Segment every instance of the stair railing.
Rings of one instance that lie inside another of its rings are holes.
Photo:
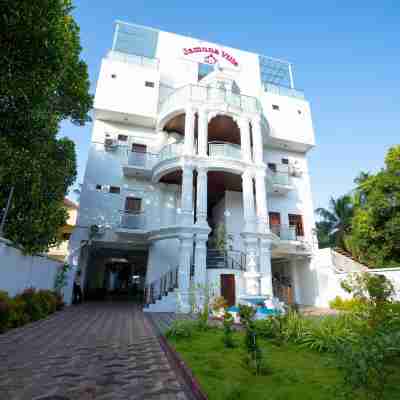
[[[145,305],[154,304],[158,300],[160,300],[170,292],[177,288],[178,288],[178,271],[179,267],[176,267],[169,270],[157,279],[151,282],[145,286]]]

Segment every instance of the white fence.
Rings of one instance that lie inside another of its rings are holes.
[[[54,287],[54,283],[58,268],[63,264],[45,257],[35,256],[24,256],[21,251],[12,246],[10,242],[4,238],[0,238],[0,290],[7,291],[11,297],[29,287],[33,287],[39,289],[48,289],[52,290]]]
[[[315,300],[315,305],[321,307],[329,307],[329,302],[337,296],[344,298],[352,297],[341,288],[341,281],[347,278],[349,273],[353,272],[362,271],[373,274],[380,274],[386,276],[392,283],[395,289],[395,299],[400,301],[400,268],[367,269],[353,260],[345,256],[338,253],[331,249],[319,249],[316,254],[316,265],[317,263],[315,284],[317,285],[317,296]]]

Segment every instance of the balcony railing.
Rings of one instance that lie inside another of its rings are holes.
[[[209,142],[208,147],[209,156],[212,157],[219,158],[221,157],[226,158],[241,159],[242,157],[241,148],[239,145],[223,142]]]
[[[133,212],[121,211],[121,216],[120,227],[124,229],[137,230],[141,230],[145,229],[146,223],[146,217],[144,212]]]
[[[303,235],[299,235],[297,227],[295,226],[274,225],[270,225],[270,228],[271,232],[278,236],[281,240],[296,241],[302,241],[303,239]]]
[[[271,182],[272,184],[288,186],[290,185],[290,178],[288,172],[274,172],[270,171],[269,173],[268,171],[268,175],[271,180]]]
[[[239,110],[244,112],[257,113],[261,111],[261,106],[257,98],[249,96],[233,93],[224,89],[220,89],[216,88],[197,85],[188,85],[177,89],[162,99],[160,99],[160,103],[159,112],[162,114],[185,105],[189,102],[209,103],[215,106],[219,104],[223,104],[235,110]]]
[[[159,65],[159,60],[155,58],[146,57],[141,55],[130,54],[117,51],[114,50],[109,52],[108,57],[114,60],[123,62],[127,63],[131,63],[154,69],[158,69]]]
[[[183,154],[183,143],[174,143],[166,145],[161,149],[161,150],[159,154],[159,161],[163,161],[167,159],[178,157]]]
[[[298,90],[296,89],[290,88],[283,86],[277,85],[270,83],[264,83],[264,87],[265,91],[271,93],[283,96],[294,97],[294,98],[303,99],[305,98],[303,91]]]
[[[129,151],[128,154],[128,165],[130,166],[139,167],[145,169],[152,169],[154,165],[158,162],[159,158],[159,155],[157,154],[145,152],[141,152]]]

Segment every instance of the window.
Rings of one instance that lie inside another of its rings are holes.
[[[131,197],[127,197],[125,201],[125,211],[126,213],[135,214],[140,213],[142,210],[142,199],[140,198]]]
[[[277,172],[277,165],[274,163],[268,163],[267,165],[269,169],[270,170],[275,173]]]
[[[146,145],[133,143],[132,146],[132,152],[139,153],[146,153],[147,151],[147,147]]]
[[[290,226],[294,226],[296,230],[296,236],[304,236],[304,231],[303,226],[302,215],[293,214],[289,214],[289,224]]]
[[[299,109],[298,108],[297,112],[300,116],[302,113],[303,112]]]
[[[112,74],[111,77],[113,79],[114,79],[118,76],[116,74]]]
[[[288,165],[289,164],[289,160],[286,158],[282,158],[281,160],[282,164]]]
[[[269,220],[270,226],[279,226],[281,223],[280,213],[278,212],[269,212]]]
[[[120,192],[120,187],[112,186],[110,186],[109,191],[109,193],[119,194]]]
[[[102,185],[98,184],[96,184],[96,190],[101,191],[102,189]]]
[[[118,136],[118,140],[121,141],[122,141],[126,142],[128,138],[128,136],[126,135],[119,134]]]
[[[150,81],[145,81],[145,87],[155,88],[153,87],[155,87],[155,83]]]
[[[212,64],[199,63],[198,70],[198,79],[199,81],[207,75],[213,72],[214,68]]]
[[[273,110],[280,110],[280,109],[279,105],[273,104],[272,107]]]
[[[71,233],[64,233],[62,234],[62,238],[64,241],[68,241],[70,239]]]

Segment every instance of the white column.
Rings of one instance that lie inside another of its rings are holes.
[[[196,216],[197,218],[196,225],[204,226],[208,227],[207,220],[207,191],[208,187],[207,178],[207,170],[203,168],[197,168],[197,193]]]
[[[193,170],[192,166],[184,165],[182,172],[182,184],[181,211],[182,217],[181,221],[183,225],[192,225],[194,220],[193,211]]]
[[[249,171],[245,171],[242,175],[242,185],[243,205],[245,225],[244,232],[255,232],[255,212],[254,201],[253,180],[252,175]]]
[[[257,213],[257,217],[258,227],[259,233],[265,233],[269,232],[268,211],[267,207],[266,188],[265,171],[258,171],[255,176],[256,197]]]
[[[207,250],[206,243],[208,239],[208,234],[196,234],[195,253],[195,268],[194,277],[196,284],[204,288],[207,282],[207,277],[206,260]]]
[[[185,126],[184,149],[184,154],[187,155],[192,155],[194,152],[194,135],[195,115],[195,111],[193,107],[190,106],[186,108],[185,115]]]
[[[263,142],[261,126],[261,122],[260,118],[253,118],[252,121],[252,128],[253,146],[253,150],[254,162],[258,164],[264,163],[263,162]]]
[[[198,155],[203,156],[207,156],[208,148],[208,113],[204,108],[200,108],[198,111]]]
[[[272,277],[271,260],[271,241],[268,239],[260,239],[260,250],[259,248],[260,256],[260,263],[261,285],[261,294],[268,296],[273,297]]]
[[[294,299],[295,303],[300,304],[302,304],[302,297],[300,279],[298,267],[296,258],[294,256],[290,261],[292,287],[292,289],[294,292]]]
[[[258,270],[259,258],[256,234],[247,234],[243,234],[244,240],[246,260],[246,270],[244,273],[246,292],[246,296],[260,296],[260,277],[261,275]]]
[[[240,132],[241,144],[242,158],[246,161],[251,161],[251,148],[250,135],[249,122],[248,118],[242,117],[240,120],[239,124]]]
[[[178,298],[180,311],[186,313],[190,311],[189,299],[190,279],[190,271],[193,252],[193,236],[189,234],[180,237],[179,270],[178,275]]]

